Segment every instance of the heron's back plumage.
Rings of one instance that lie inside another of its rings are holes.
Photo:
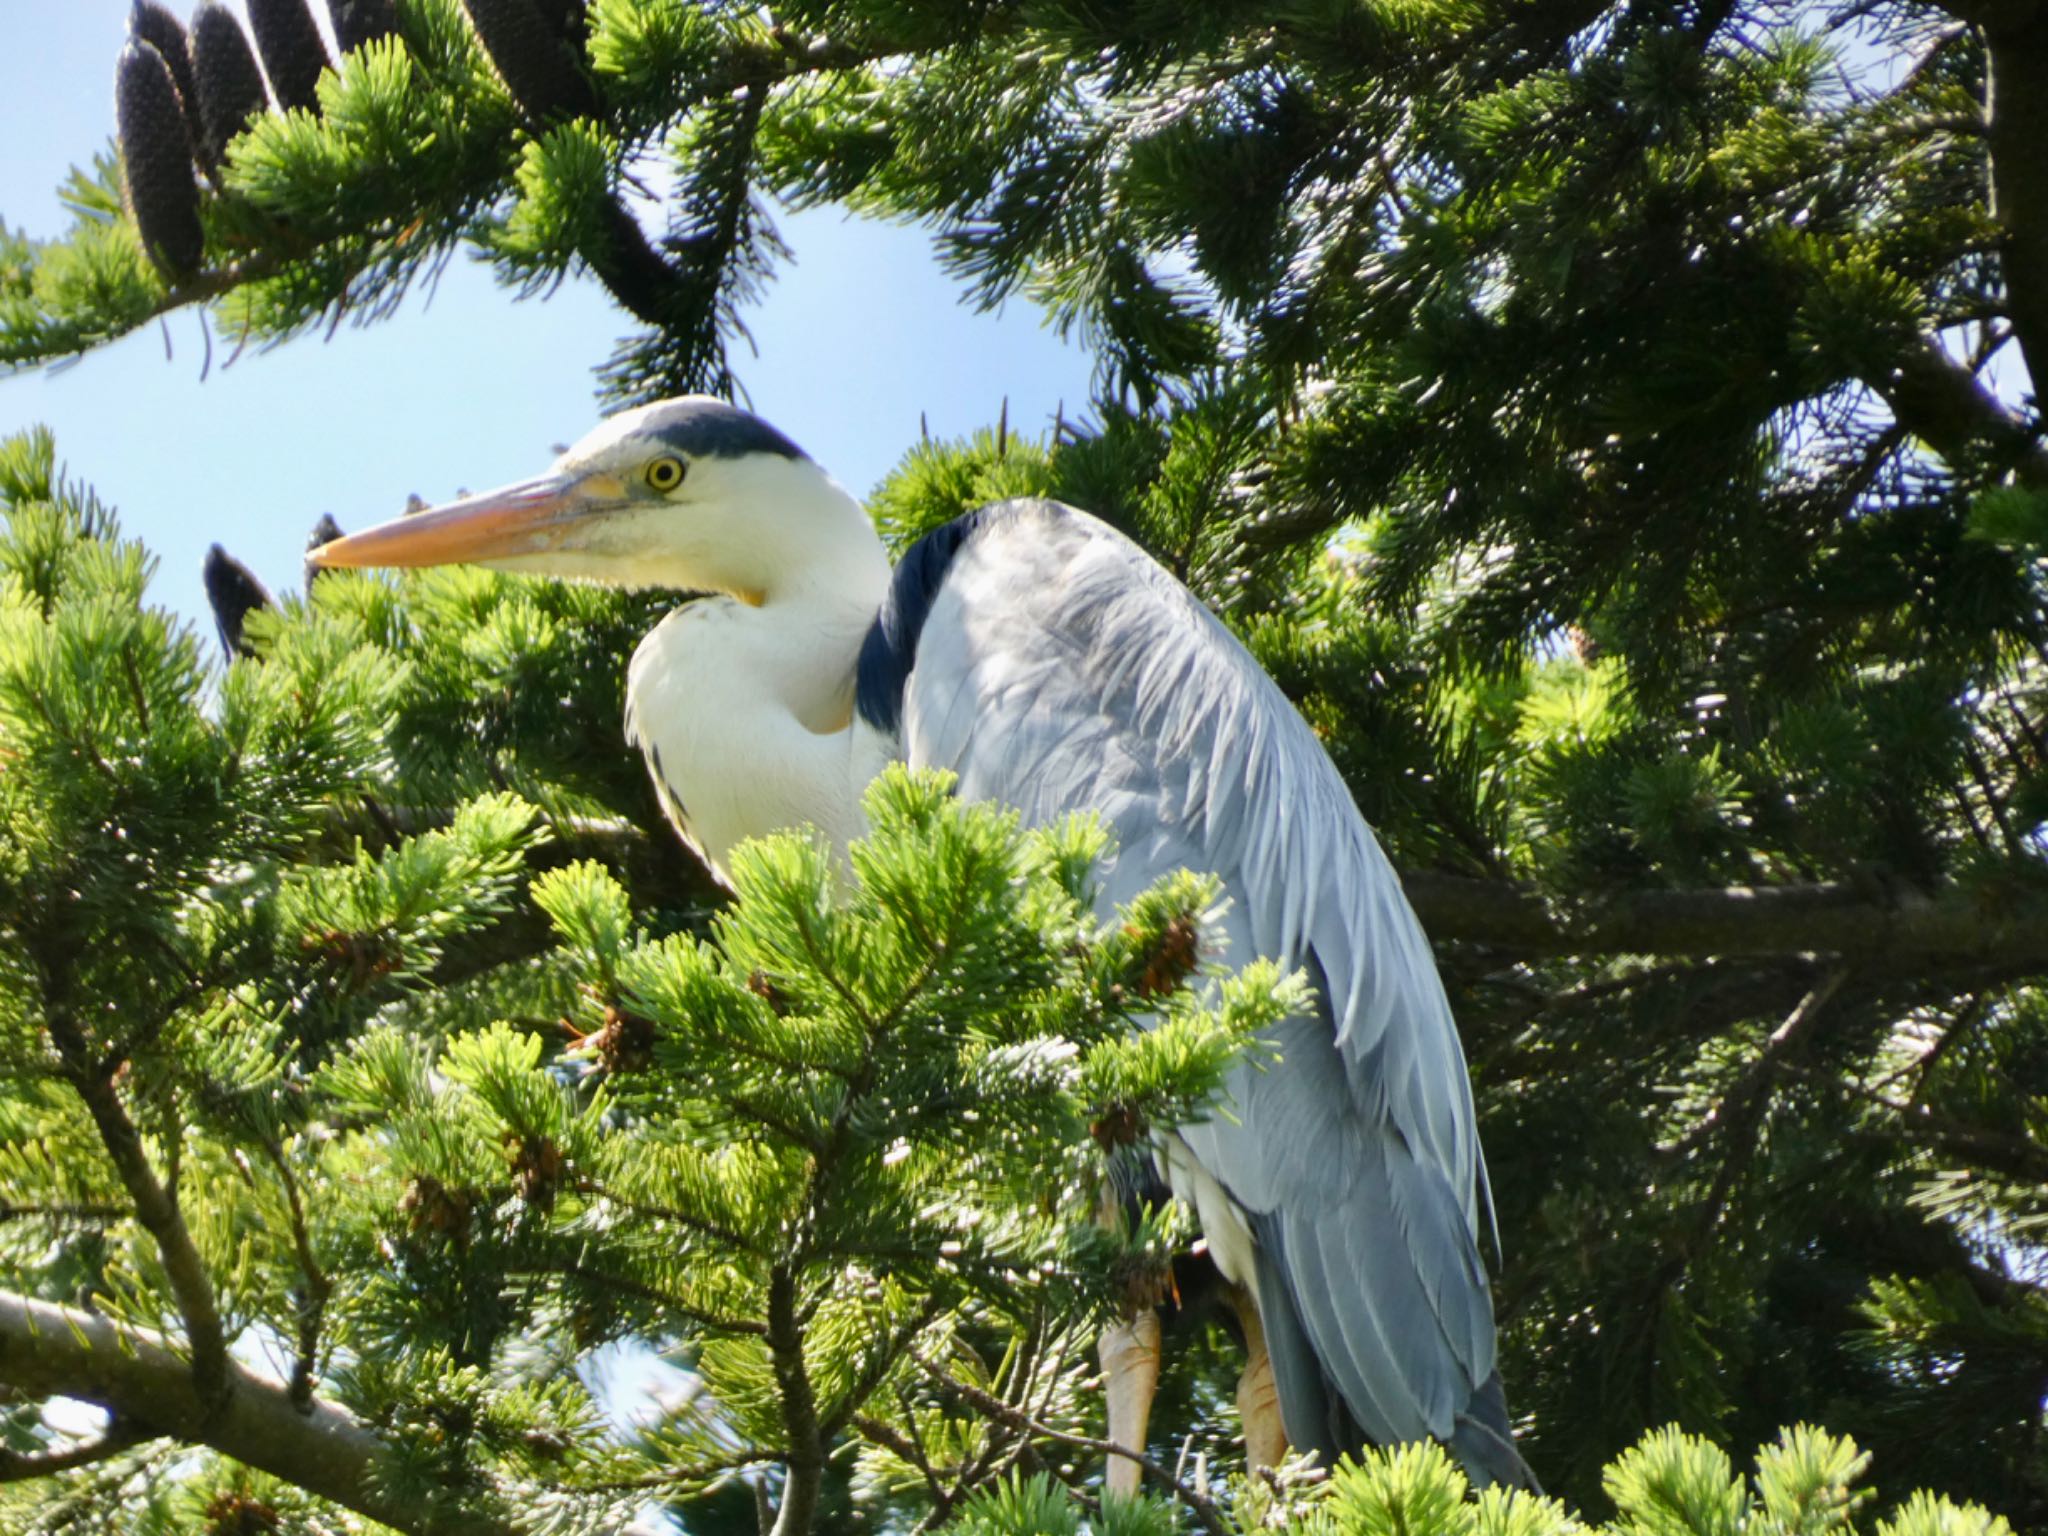
[[[1254,1286],[1268,1325],[1289,1438],[1333,1455],[1349,1447],[1347,1422],[1383,1444],[1429,1436],[1447,1442],[1482,1481],[1526,1481],[1497,1405],[1493,1314],[1477,1238],[1487,1199],[1466,1066],[1430,950],[1392,870],[1314,734],[1242,645],[1154,560],[1098,519],[1048,501],[1008,501],[935,531],[907,554],[861,657],[857,703],[865,723],[895,736],[910,763],[954,770],[964,796],[1013,804],[1034,824],[1093,809],[1113,828],[1119,848],[1104,877],[1104,903],[1121,902],[1181,866],[1218,874],[1232,899],[1224,920],[1234,964],[1262,955],[1310,969],[1325,1002],[1319,1014],[1288,1021],[1272,1068],[1241,1067],[1231,1080],[1232,1114],[1178,1129],[1179,1141],[1246,1217],[1259,1251],[1238,1282]]]

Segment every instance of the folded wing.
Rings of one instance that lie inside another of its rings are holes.
[[[1437,1437],[1484,1480],[1526,1481],[1500,1406],[1490,1297],[1477,1243],[1485,1186],[1467,1070],[1431,952],[1392,870],[1315,735],[1242,645],[1153,559],[1099,520],[1053,502],[1013,500],[984,509],[928,535],[901,562],[890,598],[861,655],[858,705],[870,724],[897,735],[906,759],[958,773],[962,795],[1015,805],[1033,824],[1092,809],[1114,829],[1118,849],[1102,897],[1114,904],[1182,866],[1219,875],[1231,899],[1224,923],[1235,964],[1263,955],[1309,970],[1322,998],[1317,1013],[1288,1021],[1269,1067],[1240,1067],[1232,1082],[1233,1114],[1178,1129],[1189,1154],[1241,1210],[1257,1242],[1256,1273],[1230,1277],[1258,1287],[1290,1440],[1333,1457],[1363,1436],[1380,1443]]]

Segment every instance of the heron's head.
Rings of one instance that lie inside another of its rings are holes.
[[[885,556],[861,506],[779,431],[748,413],[707,397],[683,397],[625,411],[605,420],[536,478],[408,515],[320,546],[309,558],[323,567],[406,567],[464,563],[625,586],[724,591],[756,601],[796,580],[866,584]]]

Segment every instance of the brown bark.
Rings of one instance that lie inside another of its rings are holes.
[[[2048,370],[2048,12],[2036,4],[2019,5],[2007,0],[2006,14],[1985,21],[1988,69],[1987,140],[1990,153],[1993,214],[2003,233],[2001,256],[2009,320],[2036,384]]]
[[[166,1337],[151,1330],[122,1326],[103,1316],[0,1292],[0,1384],[34,1396],[64,1395],[103,1406],[120,1422],[207,1447],[411,1536],[514,1536],[513,1523],[490,1515],[437,1511],[418,1498],[399,1498],[386,1489],[391,1454],[377,1434],[338,1404],[315,1398],[302,1410],[291,1402],[287,1386],[229,1360],[226,1401],[214,1405],[200,1396],[189,1365]]]
[[[1568,904],[1547,902],[1535,889],[1513,883],[1408,871],[1403,886],[1433,941],[1468,942],[1522,956],[1624,954],[1785,958],[1828,953],[1865,962],[1865,971],[1983,970],[2008,973],[2048,970],[2048,907],[2033,901],[1988,898],[1954,887],[1935,893],[1882,891],[1840,882],[1775,887],[1626,891]]]
[[[2024,484],[2048,487],[2048,451],[1966,366],[1950,357],[1932,337],[1922,337],[1913,350],[1898,359],[1888,375],[1867,381],[1884,397],[1899,425],[1923,441],[1956,470],[1986,463],[2001,470],[2012,468]]]

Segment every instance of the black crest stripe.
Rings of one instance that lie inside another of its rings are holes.
[[[688,400],[665,403],[646,422],[643,429],[680,453],[693,458],[736,458],[765,453],[799,461],[808,458],[803,450],[773,426],[747,412],[719,401]]]

